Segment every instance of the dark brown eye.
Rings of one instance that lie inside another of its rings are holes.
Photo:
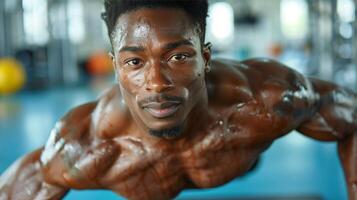
[[[176,54],[172,56],[172,58],[171,56],[169,60],[175,62],[179,61],[183,61],[187,59],[189,56],[185,54]]]
[[[141,60],[137,58],[133,59],[130,60],[125,62],[127,65],[133,66],[137,66],[141,64]]]

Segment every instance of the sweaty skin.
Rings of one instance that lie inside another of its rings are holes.
[[[118,82],[96,101],[74,108],[57,123],[44,147],[20,159],[0,177],[0,200],[49,199],[60,199],[71,189],[109,189],[129,199],[169,199],[175,197],[181,191],[188,188],[206,188],[218,186],[244,174],[252,168],[261,153],[269,147],[274,140],[294,130],[319,140],[338,142],[339,154],[344,168],[350,200],[357,200],[357,125],[356,121],[357,95],[332,83],[305,77],[281,64],[268,59],[253,59],[240,62],[228,60],[211,60],[209,48],[201,44],[197,31],[186,14],[181,10],[162,8],[143,8],[121,15],[118,20],[116,30],[112,40],[114,52],[113,58]],[[181,127],[180,131],[173,135],[153,136],[150,131],[169,130],[174,127]]]

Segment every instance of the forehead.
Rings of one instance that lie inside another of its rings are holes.
[[[196,26],[193,25],[192,21],[188,15],[182,10],[173,8],[142,8],[137,10],[128,12],[124,14],[119,17],[114,30],[112,34],[113,45],[119,47],[122,43],[141,42],[146,42],[149,40],[160,40],[164,39],[171,40],[184,39],[195,40],[199,40],[198,30],[196,30]]]

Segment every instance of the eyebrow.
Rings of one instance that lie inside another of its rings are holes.
[[[164,46],[165,49],[170,50],[177,48],[177,47],[186,45],[190,46],[194,46],[192,42],[189,40],[183,39],[185,40],[176,41],[178,42],[169,43]]]
[[[122,47],[119,51],[119,52],[128,51],[133,52],[144,51],[145,49],[144,47],[140,46],[126,46]]]
[[[180,46],[188,45],[189,46],[194,46],[194,44],[189,40],[188,40],[184,39],[186,40],[182,40],[175,42],[169,43],[165,45],[164,46],[165,49],[170,50],[174,49]],[[125,51],[136,52],[143,51],[146,49],[142,46],[123,46],[119,51],[119,52],[123,52]]]

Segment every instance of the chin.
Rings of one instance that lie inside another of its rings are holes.
[[[149,120],[146,122],[146,126],[147,126],[149,130],[159,130],[170,129],[178,126],[182,126],[180,125],[183,124],[181,120],[173,119],[157,119],[153,120]]]
[[[177,116],[173,116],[169,118],[159,119],[150,117],[149,119],[145,120],[145,123],[149,131],[149,134],[156,137],[168,139],[172,139],[180,137],[182,135],[184,124],[184,120]]]

